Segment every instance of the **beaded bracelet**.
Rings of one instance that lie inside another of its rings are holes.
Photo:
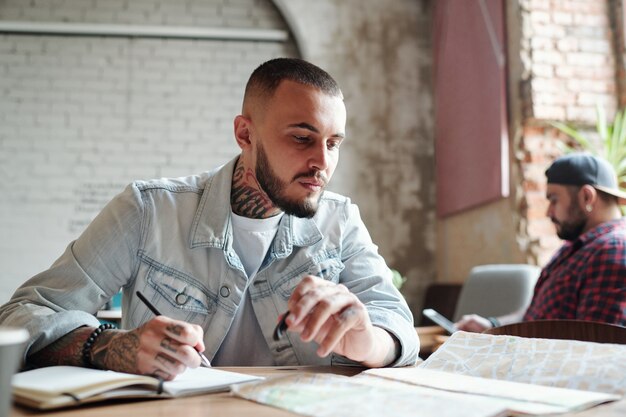
[[[82,353],[83,363],[85,367],[93,367],[90,356],[92,347],[94,343],[98,337],[103,331],[116,328],[113,324],[108,323],[104,323],[99,326],[93,331],[83,345],[82,349]]]
[[[487,317],[487,319],[491,324],[493,328],[498,327],[500,327],[501,323],[499,321],[496,317]]]

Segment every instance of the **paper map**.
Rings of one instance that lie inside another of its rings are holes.
[[[438,416],[489,417],[509,415],[545,415],[585,409],[601,403],[618,399],[617,395],[544,387],[533,385],[450,374],[446,372],[425,370],[416,367],[372,369],[354,377],[346,377],[327,374],[297,374],[256,383],[232,386],[232,391],[235,395],[254,401],[308,416],[325,417],[337,416],[360,417],[391,415],[395,417],[414,416]]]
[[[349,417],[391,416],[484,417],[550,414],[581,410],[604,402],[617,400],[626,393],[626,346],[562,340],[536,339],[457,332],[423,363],[416,367],[372,369],[353,377],[324,374],[302,373],[231,387],[235,395],[257,402],[285,409],[302,415],[320,417],[342,416]]]
[[[353,378],[328,374],[298,374],[296,375],[269,379],[260,384],[241,384],[232,387],[232,393],[246,399],[291,411],[302,415],[320,417],[366,417],[370,416],[419,417],[459,417],[487,417],[500,415],[504,408],[499,402],[486,402],[470,397],[430,389],[399,384],[373,377],[371,379],[381,380],[382,384],[356,382]]]
[[[456,374],[566,388],[626,395],[626,345],[596,343],[567,340],[523,338],[511,336],[498,336],[461,332],[456,332],[418,368],[444,371]]]

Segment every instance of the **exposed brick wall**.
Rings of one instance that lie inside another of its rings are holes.
[[[626,107],[626,42],[624,28],[624,5],[623,0],[610,0],[609,4],[611,8],[610,19],[610,25],[614,32],[614,53],[616,57],[616,79],[618,92],[617,99],[619,108],[623,108]]]
[[[539,120],[563,120],[592,123],[594,119],[596,102],[603,104],[609,113],[614,112],[616,105],[615,59],[613,53],[613,42],[612,31],[609,24],[609,2],[605,0],[590,1],[570,0],[526,0],[520,2],[522,9],[524,48],[522,52],[526,57],[528,76],[525,86],[531,105],[527,107],[526,117]]]
[[[616,112],[620,88],[619,73],[623,79],[622,57],[616,58],[615,52],[619,47],[615,24],[621,21],[621,15],[616,18],[616,5],[621,1],[607,0],[590,1],[572,0],[520,0],[522,36],[521,42],[522,78],[520,83],[524,120],[520,129],[521,134],[516,145],[516,155],[521,165],[521,175],[516,192],[521,201],[522,221],[520,239],[529,241],[526,247],[529,262],[544,265],[560,245],[553,226],[545,214],[547,207],[545,196],[546,182],[544,172],[551,162],[562,153],[559,142],[569,140],[546,122],[553,121],[564,121],[592,131],[595,121],[597,104],[602,104],[610,118]]]
[[[69,241],[76,237],[109,199],[133,179],[187,175],[205,170],[226,162],[239,152],[232,135],[232,118],[239,112],[245,83],[251,71],[262,61],[277,56],[296,56],[294,43],[63,36],[39,36],[0,34],[0,223],[0,303],[4,302],[18,285],[31,275],[48,267]],[[288,30],[270,0],[190,0],[173,2],[164,0],[20,1],[0,1],[0,20],[12,20],[126,24],[175,25],[277,29]]]
[[[557,144],[558,139],[555,130],[532,126],[524,126],[522,144],[524,158],[522,162],[523,177],[518,186],[522,197],[524,211],[525,209],[523,234],[527,235],[529,239],[526,249],[529,263],[544,265],[548,262],[553,253],[560,245],[560,241],[556,235],[554,227],[546,214],[547,207],[545,170],[552,160],[560,154]]]

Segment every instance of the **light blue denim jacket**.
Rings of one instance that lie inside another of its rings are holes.
[[[139,289],[163,315],[200,325],[204,330],[205,354],[212,359],[227,333],[248,281],[243,266],[233,248],[230,199],[231,181],[236,159],[220,168],[200,175],[182,178],[135,182],[114,198],[50,268],[27,281],[0,310],[0,323],[26,327],[32,336],[28,346],[32,354],[77,327],[99,324],[94,315],[121,287],[123,291],[123,328],[134,328],[153,318],[153,314],[134,294]],[[411,313],[404,299],[392,284],[390,271],[374,245],[359,215],[358,209],[347,198],[325,191],[316,214],[311,220],[284,214],[265,260],[249,289],[254,310],[264,336],[277,365],[331,364],[350,363],[346,359],[334,354],[324,359],[316,356],[316,344],[302,342],[296,334],[289,333],[277,342],[272,337],[278,316],[286,311],[288,298],[301,279],[308,273],[344,285],[365,304],[373,324],[388,331],[400,341],[401,353],[392,366],[415,364],[419,347]]]

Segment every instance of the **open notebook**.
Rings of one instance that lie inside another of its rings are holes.
[[[262,378],[255,376],[225,371],[212,368],[203,368],[189,369],[171,381],[165,381],[149,376],[69,366],[52,366],[19,373],[12,378],[13,395],[15,402],[29,407],[40,409],[52,409],[117,398],[143,398],[148,397],[161,398],[169,398],[187,396],[220,391],[227,391],[232,384],[257,380]]]

